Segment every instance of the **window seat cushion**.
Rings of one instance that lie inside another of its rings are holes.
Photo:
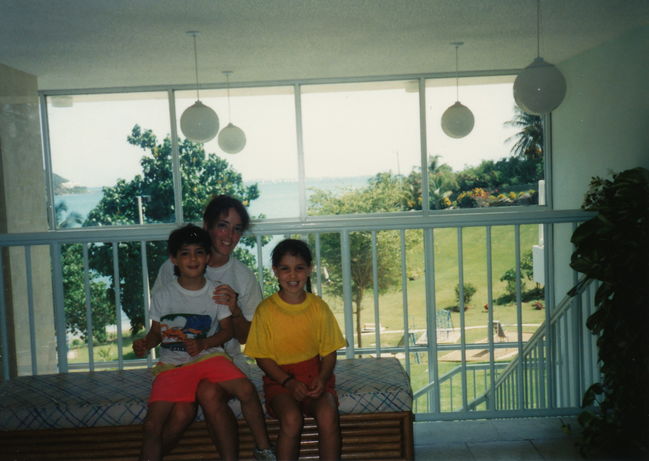
[[[61,374],[19,377],[0,384],[0,429],[4,431],[129,425],[142,423],[145,417],[152,376],[149,369],[133,369],[116,371],[76,372]],[[336,366],[337,390],[339,397],[341,414],[412,411],[412,392],[408,377],[398,360],[394,358],[360,358],[356,359],[339,359]],[[262,372],[254,365],[251,379],[257,388],[263,403]],[[238,400],[234,399],[229,402],[237,418],[242,417]],[[203,420],[199,410],[198,420]]]

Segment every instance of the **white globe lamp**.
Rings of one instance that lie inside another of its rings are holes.
[[[558,107],[564,99],[566,92],[566,82],[564,77],[560,71],[553,65],[547,62],[542,57],[537,57],[532,63],[519,73],[515,80],[513,88],[514,98],[518,106],[526,112],[535,115],[539,115],[549,113]]]
[[[198,65],[196,37],[200,33],[197,31],[188,31],[187,35],[193,36],[195,78],[196,90],[196,99],[195,103],[184,111],[180,119],[180,128],[185,137],[191,141],[197,143],[204,143],[209,141],[215,137],[219,129],[219,119],[214,110],[200,102],[199,91]]]
[[[444,133],[449,137],[457,139],[467,136],[473,129],[475,121],[472,111],[467,107],[460,103],[459,98],[459,68],[458,49],[465,42],[452,42],[451,44],[455,46],[456,62],[456,102],[447,108],[443,114],[441,120],[441,126]]]
[[[221,130],[218,136],[218,144],[223,151],[230,154],[237,154],[246,146],[246,136],[242,129],[230,123]]]
[[[197,100],[194,104],[185,110],[181,116],[180,121],[181,130],[187,139],[196,143],[204,143],[213,139],[219,131],[219,120],[217,115],[214,110]]]
[[[566,95],[566,82],[564,77],[557,67],[545,61],[540,55],[541,15],[540,0],[537,0],[537,56],[534,61],[518,74],[513,85],[513,93],[516,104],[525,112],[534,115],[540,115],[550,113],[560,105]]]
[[[220,147],[225,153],[234,154],[241,152],[246,144],[246,136],[242,129],[234,125],[231,121],[230,85],[229,78],[233,71],[228,70],[222,72],[226,76],[227,88],[228,114],[228,125],[220,131],[218,138],[218,143]]]
[[[474,126],[474,116],[470,109],[462,104],[458,100],[455,103],[446,109],[442,116],[441,123],[442,129],[447,136],[458,139],[467,136],[472,130]]]

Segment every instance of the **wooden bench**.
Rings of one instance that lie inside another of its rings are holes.
[[[142,433],[141,424],[146,413],[146,400],[150,388],[151,376],[149,370],[134,370],[92,372],[23,377],[0,383],[0,460],[136,460],[141,447]],[[397,360],[392,358],[339,359],[336,371],[341,416],[342,458],[352,460],[409,460],[414,458],[413,437],[412,393],[407,375]],[[199,412],[197,419],[189,428],[178,445],[165,460],[220,460]],[[300,459],[318,459],[317,427],[313,418],[307,418],[301,441]],[[248,427],[242,419],[239,402],[233,399],[229,404],[239,419],[240,451],[241,459],[250,459],[253,443]],[[271,440],[276,439],[279,427],[277,420],[268,418],[267,424]],[[250,379],[261,391],[261,371],[255,368]]]

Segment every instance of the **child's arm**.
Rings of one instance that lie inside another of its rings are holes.
[[[145,357],[149,350],[155,347],[160,343],[162,339],[160,329],[160,323],[156,321],[152,321],[152,324],[150,329],[146,336],[143,338],[138,339],[133,342],[132,347],[137,357]]]
[[[221,346],[230,339],[232,338],[233,334],[232,320],[230,316],[219,321],[220,328],[218,332],[211,336],[206,338],[194,339],[189,339],[185,340],[185,350],[193,357],[203,350],[215,347]]]
[[[309,386],[309,390],[306,395],[313,398],[319,397],[325,389],[325,384],[332,374],[337,360],[336,351],[334,351],[329,354],[321,358],[320,367],[320,371],[318,377],[314,378],[312,382]]]
[[[291,391],[294,398],[298,401],[302,401],[307,395],[308,389],[305,384],[297,380],[290,374],[281,369],[279,365],[273,360],[269,358],[257,358],[256,361],[258,365],[265,373],[269,377]]]

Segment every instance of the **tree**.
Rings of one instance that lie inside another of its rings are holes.
[[[170,137],[166,136],[160,144],[151,130],[143,130],[136,124],[127,138],[127,143],[139,147],[147,153],[140,160],[142,173],[129,180],[119,179],[114,187],[103,187],[103,198],[89,214],[84,225],[91,226],[136,224],[139,219],[137,197],[151,197],[143,209],[143,218],[145,223],[164,223],[174,222],[174,211],[172,169],[172,146]],[[184,220],[190,222],[201,222],[204,206],[214,195],[227,194],[237,198],[247,205],[260,196],[256,183],[245,187],[241,174],[232,169],[227,161],[213,154],[207,154],[203,146],[185,139],[180,142],[179,151]],[[119,242],[119,286],[121,306],[130,320],[132,333],[137,332],[144,327],[143,277],[141,271],[141,246],[139,242]],[[114,288],[113,271],[112,244],[92,246],[91,260],[101,274],[110,278]],[[147,242],[146,251],[148,258],[148,280],[154,280],[159,267],[166,258],[166,242]],[[238,247],[236,255],[246,262],[245,250]],[[242,238],[244,244],[248,241]]]
[[[404,189],[400,177],[387,173],[380,173],[369,180],[368,186],[362,189],[347,190],[337,196],[331,191],[316,190],[310,199],[309,214],[322,215],[392,212],[401,210]],[[362,304],[366,291],[373,288],[372,252],[372,241],[370,232],[351,232],[349,236],[351,259],[351,278],[352,300],[355,306],[357,341],[358,347],[362,347],[361,326],[361,316]],[[397,285],[400,279],[400,264],[395,264],[396,256],[399,252],[399,236],[394,230],[377,233],[378,291],[384,293]],[[341,246],[341,242],[338,234],[327,233],[321,235],[320,245],[323,264],[328,270],[330,277],[326,288],[329,293],[340,297],[343,288]]]
[[[429,205],[430,209],[441,209],[448,208],[451,204],[449,198],[457,189],[458,185],[455,174],[450,166],[439,162],[441,157],[437,154],[428,158],[429,163],[427,168],[429,191]],[[414,168],[405,180],[405,186],[408,193],[408,198],[404,210],[422,210],[422,177],[420,168]]]
[[[89,336],[87,329],[85,285],[82,246],[81,244],[70,244],[61,246],[61,253],[63,273],[64,306],[66,325],[68,333],[80,335],[82,339],[87,340]],[[88,274],[92,315],[93,335],[99,343],[107,341],[106,326],[115,323],[115,313],[114,304],[111,300],[111,293],[106,283],[98,279],[97,272],[91,269]],[[63,214],[68,211],[67,204],[63,201],[55,206],[56,220],[60,229],[80,226],[83,220],[79,214],[75,212],[70,213],[63,219]]]
[[[515,114],[512,120],[505,122],[505,126],[519,129],[521,130],[506,141],[515,140],[515,144],[512,147],[511,152],[513,156],[521,158],[534,159],[543,159],[543,126],[541,117],[537,115],[528,114],[517,106],[514,107]]]

